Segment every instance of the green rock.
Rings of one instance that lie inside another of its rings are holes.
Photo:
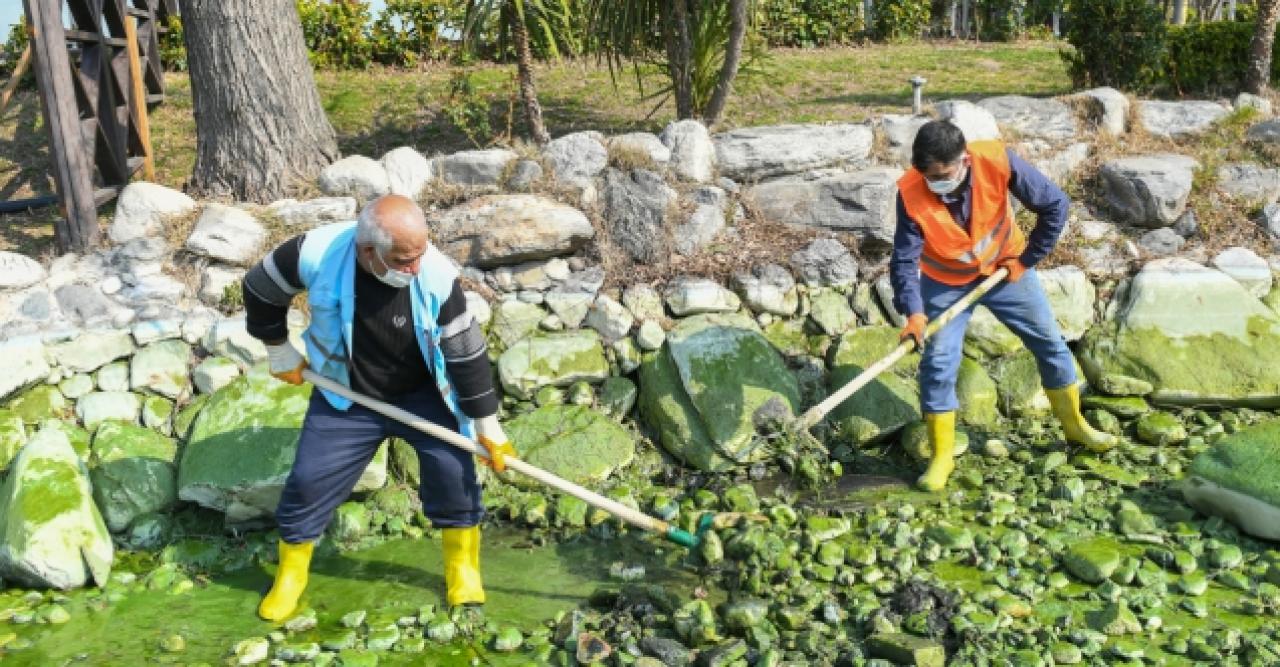
[[[540,306],[515,300],[506,300],[498,303],[493,309],[493,315],[488,329],[494,350],[504,351],[522,339],[538,330],[539,324],[547,314]]]
[[[591,407],[595,402],[595,393],[589,382],[579,381],[572,384],[566,393],[566,399],[568,404],[573,405]]]
[[[1193,572],[1183,576],[1178,582],[1179,588],[1188,595],[1195,596],[1199,596],[1203,594],[1207,591],[1209,583],[1207,578],[1200,572]]]
[[[170,339],[152,343],[141,348],[135,353],[130,362],[130,385],[133,390],[153,393],[173,399],[188,396],[192,391],[192,381],[189,373],[190,367],[191,350],[184,341],[177,339]]]
[[[398,627],[393,624],[386,627],[371,631],[365,640],[366,648],[372,651],[388,651],[400,640],[401,634]]]
[[[39,385],[29,390],[7,405],[6,409],[19,417],[28,425],[34,425],[46,419],[60,419],[68,416],[68,403],[62,392],[56,387],[49,385]]]
[[[611,348],[614,354],[614,358],[619,368],[623,374],[628,374],[637,369],[642,361],[642,352],[640,348],[636,343],[634,339],[628,337],[620,339],[611,344]]]
[[[356,542],[365,535],[369,528],[369,514],[365,505],[361,503],[348,501],[341,504],[336,510],[330,531],[334,538],[341,542]]]
[[[377,654],[368,651],[353,649],[345,649],[338,652],[338,659],[342,667],[377,667],[379,660]]]
[[[1138,440],[1156,446],[1162,446],[1178,444],[1186,440],[1187,434],[1181,422],[1174,416],[1168,413],[1159,411],[1145,413],[1136,420],[1136,429]]]
[[[233,524],[273,514],[294,458],[300,428],[309,403],[310,385],[296,386],[278,381],[263,372],[251,372],[212,394],[192,426],[179,468],[178,494],[180,499],[224,512],[228,523]]]
[[[907,425],[902,431],[900,442],[904,450],[918,461],[930,461],[933,454],[932,446],[929,442],[926,423],[922,421],[916,421]],[[957,429],[955,433],[954,456],[958,457],[968,452],[970,445],[969,435],[965,430]]]
[[[1145,513],[1133,502],[1126,500],[1122,500],[1115,516],[1116,520],[1116,528],[1118,532],[1128,538],[1134,539],[1154,536],[1157,541],[1159,530],[1153,518]]]
[[[493,646],[494,650],[501,652],[511,652],[520,648],[524,642],[524,637],[518,628],[506,626],[499,631],[494,639]]]
[[[946,651],[942,645],[930,639],[899,633],[879,633],[870,637],[867,642],[867,646],[872,656],[884,658],[901,665],[913,665],[917,667],[946,667]]]
[[[111,538],[94,502],[86,467],[61,430],[48,429],[37,432],[13,461],[0,490],[0,577],[34,587],[66,589],[80,587],[90,580],[101,586],[107,582],[114,556]]]
[[[438,613],[426,626],[426,636],[433,641],[441,643],[447,643],[453,640],[457,633],[457,627],[453,621],[444,613]]]
[[[78,373],[60,382],[58,386],[59,389],[66,399],[75,400],[94,390],[94,380],[92,376],[82,373]]]
[[[1190,504],[1206,514],[1220,516],[1235,523],[1248,533],[1266,539],[1280,541],[1280,419],[1273,419],[1239,431],[1222,439],[1209,450],[1197,456],[1188,468],[1188,478],[1182,486],[1183,495]]]
[[[1059,468],[1067,464],[1068,460],[1067,456],[1064,452],[1058,451],[1052,451],[1037,460],[1033,466],[1036,472],[1042,475],[1046,475]]]
[[[411,488],[419,488],[421,480],[419,459],[415,450],[408,442],[398,438],[391,438],[388,453],[388,459],[389,475],[395,480]]]
[[[1128,634],[1137,634],[1142,632],[1142,626],[1137,618],[1124,602],[1113,602],[1108,604],[1100,610],[1086,614],[1086,622],[1091,629],[1112,636],[1118,636]]]
[[[818,288],[810,291],[810,309],[809,316],[818,327],[828,336],[839,336],[856,325],[857,319],[846,295],[829,288]]]
[[[1137,396],[1110,396],[1098,394],[1088,394],[1082,397],[1082,405],[1087,408],[1101,409],[1115,416],[1126,418],[1132,418],[1140,416],[1149,412],[1151,408],[1145,399]]]
[[[996,384],[979,363],[965,356],[961,362],[957,376],[956,391],[960,406],[958,416],[962,422],[976,426],[990,427],[996,423],[999,417],[997,408],[999,396]]]
[[[599,336],[594,330],[577,330],[530,336],[507,348],[498,360],[498,371],[504,390],[522,400],[530,400],[537,389],[546,386],[566,387],[580,380],[601,381],[609,376],[609,368]]]
[[[505,423],[506,433],[517,445],[519,455],[524,461],[578,484],[597,486],[616,471],[629,465],[635,457],[635,441],[633,435],[614,420],[591,408],[579,406],[547,406],[519,416]],[[516,473],[503,477],[515,485],[527,488],[539,487],[536,482]]]
[[[926,529],[924,533],[925,538],[932,541],[945,549],[966,550],[974,548],[974,542],[973,535],[965,528],[943,524],[937,524]]]
[[[789,373],[780,355],[755,328],[753,321],[739,314],[721,315],[704,314],[683,319],[668,335],[663,349],[646,355],[640,369],[640,408],[642,416],[657,433],[660,444],[676,458],[698,469],[708,471],[725,470],[735,464],[762,460],[770,454],[755,433],[753,414],[769,400],[778,400],[793,413],[799,408],[799,389],[793,374]]]
[[[964,349],[967,356],[993,360],[1008,356],[1024,349],[1021,339],[1003,324],[985,306],[978,306],[973,312],[965,332]]]
[[[851,529],[851,525],[848,519],[836,517],[809,516],[804,519],[806,531],[815,541],[820,542],[836,539],[848,533]]]
[[[174,441],[146,428],[117,422],[105,422],[96,432],[93,439],[90,475],[93,486],[93,494],[108,528],[113,532],[122,532],[139,516],[149,513],[168,511],[176,501],[175,475],[178,450]]]
[[[815,344],[820,337],[807,334],[804,329],[804,321],[800,319],[776,319],[763,328],[763,335],[780,353],[788,357],[799,357],[813,354]]]
[[[241,369],[235,361],[227,357],[219,356],[211,356],[200,362],[192,372],[194,383],[198,391],[203,394],[209,394],[213,393],[230,383],[241,374]]]
[[[627,417],[636,403],[638,395],[638,389],[633,381],[627,378],[614,376],[607,379],[602,383],[599,393],[599,400],[601,408],[610,415],[619,418]]]
[[[1016,651],[1009,655],[1009,663],[1010,667],[1044,667],[1045,664],[1043,658],[1034,650],[1025,649]]]
[[[759,501],[753,487],[747,484],[739,484],[728,489],[724,492],[722,504],[726,511],[746,513],[754,513],[759,511],[760,507]]]
[[[1244,557],[1240,547],[1233,544],[1222,544],[1216,549],[1209,552],[1209,560],[1211,565],[1217,568],[1228,569],[1239,567],[1243,562]]]
[[[1064,566],[1072,575],[1085,582],[1095,584],[1100,583],[1109,578],[1121,564],[1121,555],[1111,544],[1100,540],[1081,542],[1069,548],[1063,559]]]
[[[149,396],[144,399],[141,414],[143,425],[166,436],[172,435],[172,428],[170,420],[173,413],[173,402],[160,396]]]
[[[366,610],[355,610],[342,616],[340,620],[341,625],[346,628],[359,628],[363,625],[367,615]]]
[[[540,407],[551,406],[564,405],[566,401],[565,390],[552,386],[544,386],[537,390],[534,394],[533,398],[534,404]]]
[[[563,495],[556,495],[554,507],[554,517],[557,525],[572,527],[585,527],[587,514],[590,507],[586,502],[573,496]]]
[[[50,419],[40,423],[39,430],[51,429],[60,431],[64,434],[79,457],[88,464],[90,458],[90,446],[91,438],[89,432],[70,421],[54,420]],[[3,423],[1,417],[0,423]]]
[[[5,470],[26,442],[26,430],[23,418],[7,409],[0,409],[0,470]]]
[[[176,438],[187,440],[192,425],[199,414],[210,398],[211,394],[202,394],[194,398],[180,409],[173,420],[173,433]]]
[[[357,481],[353,491],[358,493],[378,490],[386,485],[388,477],[389,442],[385,440],[379,447]]]
[[[1083,654],[1077,646],[1066,642],[1056,642],[1051,649],[1054,663],[1065,665],[1082,663],[1084,659]]]
[[[913,373],[919,362],[919,353],[912,352],[838,406],[831,412],[831,419],[842,427],[854,445],[862,446],[878,442],[892,436],[908,424],[920,420],[918,386]],[[830,360],[830,388],[834,391],[841,387],[895,349],[899,343],[897,328],[885,326],[881,327],[863,327],[841,337]]]
[[[1041,380],[1034,355],[1028,350],[1022,349],[1001,359],[996,364],[991,375],[998,388],[1000,408],[1008,417],[1047,413],[1049,409],[1049,403],[1041,385]]]
[[[1083,411],[1087,421],[1101,431],[1115,435],[1120,435],[1122,432],[1122,425],[1120,421],[1113,413],[1100,409],[1092,409]]]

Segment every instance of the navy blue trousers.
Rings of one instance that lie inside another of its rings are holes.
[[[346,412],[333,408],[319,391],[313,391],[300,436],[295,459],[276,512],[281,540],[293,544],[318,540],[330,522],[336,507],[348,497],[382,441],[390,437],[402,438],[413,446],[419,459],[421,474],[420,496],[425,514],[435,527],[466,527],[478,525],[484,514],[473,455],[355,403]],[[391,403],[398,407],[438,425],[457,431],[457,421],[433,385]]]

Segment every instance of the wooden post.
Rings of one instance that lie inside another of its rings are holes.
[[[96,205],[92,180],[91,148],[85,146],[72,78],[72,69],[65,43],[65,32],[62,20],[62,2],[58,0],[24,0],[27,19],[32,30],[31,41],[45,124],[49,132],[51,154],[58,190],[62,200],[63,217],[55,221],[55,239],[59,252],[82,251],[95,245],[99,237]]]
[[[3,112],[21,81],[27,70],[31,60],[32,48],[29,41],[16,65],[11,78],[0,92],[0,112]]]
[[[143,150],[143,175],[146,181],[155,181],[154,161],[150,137],[147,104],[147,97],[143,77],[137,39],[136,18],[129,16],[125,18],[125,26],[131,85],[131,106],[135,115],[135,120]]]

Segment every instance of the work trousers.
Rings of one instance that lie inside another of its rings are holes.
[[[322,535],[338,505],[348,497],[382,442],[389,437],[402,438],[414,447],[419,460],[421,476],[420,494],[424,513],[435,527],[467,527],[477,525],[483,517],[480,487],[476,479],[475,463],[472,454],[357,404],[344,411],[334,409],[319,391],[313,391],[300,436],[295,459],[276,512],[281,539],[288,543],[312,542]],[[398,407],[438,425],[457,432],[457,421],[433,385],[391,402]]]
[[[967,325],[977,304],[987,307],[995,317],[1019,337],[1035,357],[1043,387],[1057,389],[1077,382],[1073,357],[1058,327],[1051,308],[1034,269],[1029,267],[1017,283],[1003,281],[949,323],[926,342],[919,367],[919,377],[922,413],[931,414],[954,411],[960,406],[955,391],[958,370],[963,356],[963,344]],[[932,321],[971,290],[977,282],[961,286],[950,286],[921,275],[921,290],[926,316]]]

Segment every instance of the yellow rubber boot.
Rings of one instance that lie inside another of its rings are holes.
[[[307,586],[309,566],[314,546],[311,542],[295,544],[280,541],[278,546],[279,552],[279,562],[272,589],[261,602],[258,613],[265,620],[273,622],[283,621],[295,612],[299,598]]]
[[[925,473],[918,479],[917,485],[920,489],[932,492],[942,491],[954,469],[955,411],[924,415],[928,439],[932,449],[932,457]]]
[[[1072,384],[1061,388],[1045,390],[1050,402],[1054,415],[1058,419],[1069,442],[1083,446],[1093,452],[1104,452],[1117,445],[1118,439],[1111,435],[1094,429],[1085,419],[1081,413],[1078,385]]]
[[[448,605],[455,606],[472,604],[476,605],[485,603],[485,593],[483,589],[479,563],[480,533],[478,526],[463,528],[442,528],[444,566],[446,586],[446,594]]]

